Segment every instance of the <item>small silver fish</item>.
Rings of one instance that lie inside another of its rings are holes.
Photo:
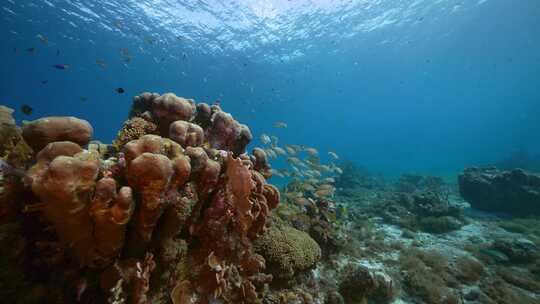
[[[265,144],[265,145],[270,143],[271,141],[270,137],[264,133],[260,135],[260,139],[261,143]]]
[[[287,128],[287,124],[285,122],[279,121],[277,122],[275,122],[274,125],[275,128]]]

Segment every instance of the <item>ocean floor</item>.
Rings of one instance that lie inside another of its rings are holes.
[[[504,303],[540,303],[540,284],[538,280],[538,247],[539,237],[537,229],[540,221],[536,219],[510,219],[506,217],[500,218],[493,214],[464,209],[469,216],[462,216],[466,223],[458,229],[443,233],[414,232],[399,225],[389,223],[370,208],[378,203],[369,200],[378,197],[371,190],[366,199],[355,205],[346,197],[346,203],[351,215],[344,224],[342,233],[352,236],[340,252],[332,255],[311,272],[322,284],[332,285],[339,290],[341,285],[348,285],[359,296],[362,292],[362,288],[369,289],[364,296],[346,299],[343,303]],[[374,287],[365,286],[365,277],[354,283],[345,281],[354,278],[344,274],[352,267],[364,268],[374,278],[382,278],[383,286]],[[471,206],[455,195],[452,203],[467,208]],[[524,228],[525,223],[531,225],[533,232]],[[327,303],[322,296],[316,303]],[[360,219],[354,217],[361,213]],[[382,298],[377,292],[385,294]],[[337,195],[336,202],[341,199]]]

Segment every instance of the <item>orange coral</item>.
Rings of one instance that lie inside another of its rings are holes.
[[[126,226],[130,219],[134,204],[132,191],[130,187],[123,187],[116,193],[116,180],[106,177],[98,181],[95,189],[95,193],[90,208],[90,214],[94,224],[94,239],[96,255],[96,264],[105,265],[118,255],[123,247],[124,243]]]
[[[150,241],[154,227],[161,215],[163,204],[164,195],[173,174],[173,169],[170,160],[164,155],[149,153],[144,153],[132,161],[128,167],[128,182],[131,187],[139,192],[141,196],[141,205],[137,215],[137,234],[145,241]]]
[[[67,247],[71,247],[82,265],[87,265],[91,263],[93,252],[93,232],[91,219],[88,212],[88,203],[93,191],[98,172],[99,162],[87,153],[82,152],[72,156],[58,156],[49,163],[37,163],[29,175],[32,180],[32,191],[39,196],[44,203],[44,212],[47,219],[53,223],[60,239]]]
[[[229,196],[229,201],[234,202],[234,206],[236,215],[236,226],[239,231],[242,238],[245,238],[250,227],[254,220],[254,217],[251,211],[253,204],[250,200],[251,192],[255,185],[251,178],[251,174],[248,167],[244,166],[240,159],[236,159],[230,154],[227,160],[227,170],[226,174],[227,178],[227,192]]]

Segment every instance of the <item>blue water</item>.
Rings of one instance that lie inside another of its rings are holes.
[[[407,171],[449,176],[469,165],[494,162],[517,150],[540,153],[540,4],[537,0],[411,1],[359,1],[317,0],[266,1],[80,0],[2,0],[1,5],[1,46],[0,103],[18,109],[24,103],[35,109],[30,117],[16,111],[18,122],[51,115],[73,115],[89,120],[95,128],[95,138],[105,142],[111,141],[127,116],[132,96],[144,91],[167,92],[212,103],[217,100],[240,121],[249,125],[256,138],[262,133],[279,136],[281,143],[310,145],[324,152],[333,151],[374,171],[392,175]],[[274,121],[285,121],[288,129],[273,128]],[[67,70],[53,69],[53,64],[70,64]],[[130,63],[120,51],[128,48]],[[95,61],[102,60],[108,65],[104,70]],[[126,89],[123,95],[114,90],[119,87]],[[48,38],[47,44],[38,39],[38,35]]]

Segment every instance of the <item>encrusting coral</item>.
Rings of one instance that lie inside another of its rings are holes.
[[[130,115],[113,146],[97,145],[93,148],[83,149],[91,140],[93,128],[87,121],[72,117],[47,117],[25,124],[22,129],[14,127],[34,151],[32,160],[12,169],[18,174],[2,175],[13,181],[3,186],[1,208],[14,205],[16,217],[1,216],[0,223],[13,222],[23,227],[20,238],[25,245],[17,254],[21,257],[31,282],[51,289],[50,294],[42,294],[41,302],[126,303],[207,303],[218,301],[229,303],[260,303],[265,286],[272,281],[272,275],[265,274],[266,260],[254,250],[253,241],[267,230],[269,212],[278,206],[281,197],[277,188],[265,182],[272,174],[265,155],[255,148],[252,156],[244,154],[252,136],[247,126],[239,123],[218,107],[168,94],[144,93],[135,97]],[[313,240],[315,253],[309,264],[316,262],[321,251]]]

